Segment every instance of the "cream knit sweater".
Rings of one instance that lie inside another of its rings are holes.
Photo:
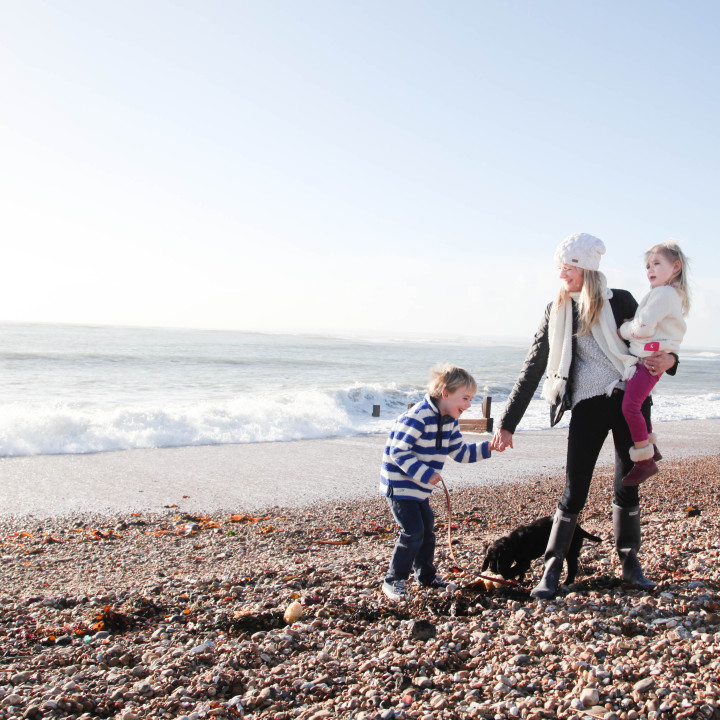
[[[625,322],[620,326],[619,331],[622,337],[630,342],[630,352],[637,357],[647,357],[657,350],[669,352],[677,352],[686,330],[686,325],[682,312],[682,300],[679,292],[671,286],[660,286],[651,290],[642,300],[633,319]]]

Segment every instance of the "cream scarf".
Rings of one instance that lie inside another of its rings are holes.
[[[579,298],[580,292],[570,293],[571,301],[565,302],[563,307],[559,307],[556,298],[551,309],[548,332],[549,354],[545,380],[542,387],[541,396],[553,405],[564,395],[569,374],[572,357],[572,344],[573,302]],[[600,348],[620,374],[622,380],[627,380],[634,375],[637,358],[630,354],[626,346],[617,335],[617,328],[609,301],[612,291],[606,289],[600,320],[593,325],[591,332]],[[618,383],[614,382],[605,389],[608,396]]]

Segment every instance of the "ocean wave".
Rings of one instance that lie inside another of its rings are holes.
[[[424,396],[424,389],[408,385],[357,384],[343,389],[325,391],[316,389],[241,395],[229,400],[117,406],[113,407],[64,403],[49,405],[7,404],[0,407],[0,457],[52,454],[80,454],[146,448],[289,441],[388,432],[396,417]],[[666,396],[657,400],[653,412],[655,421],[720,418],[720,393],[709,393],[701,396]],[[536,397],[530,404],[517,431],[545,429],[549,427],[548,404]],[[499,396],[493,394],[492,416],[501,416],[507,392]],[[482,389],[465,417],[481,417]],[[379,406],[379,417],[373,416],[373,406]]]
[[[144,448],[285,441],[379,432],[387,430],[387,417],[373,418],[373,404],[388,406],[398,413],[418,394],[410,390],[391,390],[387,393],[378,387],[353,387],[346,390],[327,392],[313,390],[238,397],[231,400],[159,406],[143,405],[112,408],[102,407],[80,407],[67,404],[48,406],[7,405],[0,407],[0,457],[8,457],[47,454],[78,454]]]

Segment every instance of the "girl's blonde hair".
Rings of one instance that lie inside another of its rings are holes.
[[[647,264],[651,254],[660,254],[673,264],[676,260],[680,262],[680,270],[670,280],[668,284],[675,288],[681,295],[683,315],[688,315],[690,308],[689,267],[689,261],[680,248],[673,240],[655,245],[646,251],[644,258]]]
[[[471,374],[462,368],[448,363],[435,366],[431,371],[430,380],[428,386],[429,395],[433,398],[440,398],[444,389],[451,393],[463,387],[468,387],[475,393],[477,389],[477,384]]]
[[[593,325],[599,321],[606,293],[607,282],[603,272],[579,268],[583,274],[583,283],[578,301],[579,319],[578,335],[586,335],[590,333]],[[565,302],[570,301],[569,293],[561,288],[557,304],[559,310]]]

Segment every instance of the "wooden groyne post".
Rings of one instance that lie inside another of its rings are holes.
[[[482,402],[482,413],[483,417],[479,419],[460,419],[459,422],[461,432],[484,433],[493,433],[493,419],[491,416],[491,408],[492,398],[489,396],[485,396]]]
[[[493,433],[493,419],[491,416],[491,410],[492,398],[486,395],[483,399],[481,408],[483,417],[478,419],[459,419],[459,425],[461,432],[480,433]],[[373,417],[379,417],[380,413],[380,405],[373,405]],[[414,403],[409,403],[408,408],[413,407]]]

